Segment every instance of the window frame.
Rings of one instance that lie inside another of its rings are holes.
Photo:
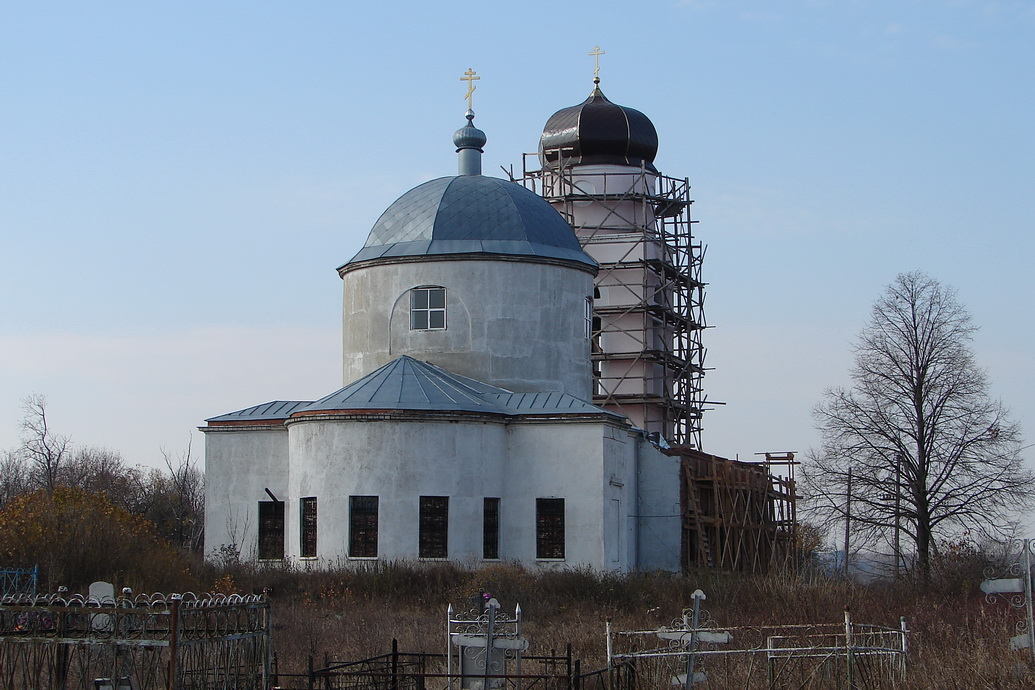
[[[282,500],[258,501],[257,555],[258,560],[279,561],[285,560],[285,505]]]
[[[449,508],[449,496],[419,496],[418,532],[418,557],[422,559],[448,559]]]
[[[378,554],[379,516],[379,497],[375,495],[351,495],[349,499],[349,517],[348,550],[349,558],[376,558]]]
[[[410,303],[409,318],[411,331],[436,331],[447,330],[447,317],[446,288],[439,286],[419,286],[410,289]]]
[[[484,497],[483,502],[483,527],[482,556],[483,560],[500,560],[500,497]]]
[[[565,521],[565,499],[556,497],[536,498],[536,559],[541,560],[564,560],[566,556]]]
[[[301,498],[299,504],[299,558],[316,558],[318,553],[318,523],[317,500],[315,496]]]

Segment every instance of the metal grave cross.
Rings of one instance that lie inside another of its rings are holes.
[[[1026,631],[1010,638],[1010,650],[1030,649],[1033,659],[1035,659],[1035,616],[1033,616],[1033,590],[1032,551],[1035,546],[1035,540],[1023,539],[1019,541],[1023,548],[1023,564],[1017,563],[1009,568],[1010,574],[1020,575],[1018,577],[987,579],[981,583],[980,588],[990,603],[999,595],[1013,606],[1026,609]]]
[[[700,683],[707,680],[707,675],[702,671],[695,670],[697,646],[700,643],[723,644],[729,643],[732,638],[731,632],[724,630],[701,629],[701,602],[705,600],[706,596],[702,590],[698,589],[691,595],[694,601],[691,620],[687,622],[685,613],[682,628],[657,630],[655,634],[660,639],[681,644],[687,651],[687,656],[685,672],[672,677],[672,685],[682,687],[686,689],[692,688],[695,683]]]

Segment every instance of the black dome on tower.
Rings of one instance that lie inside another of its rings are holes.
[[[547,122],[540,140],[539,155],[542,166],[556,166],[561,157],[567,164],[596,164],[643,165],[652,170],[658,147],[657,131],[649,118],[638,110],[613,103],[606,98],[599,87],[595,86],[593,92],[583,103],[557,111]]]

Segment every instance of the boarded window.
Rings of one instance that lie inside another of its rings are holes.
[[[543,559],[563,559],[565,555],[565,529],[564,498],[536,498],[536,557]]]
[[[441,287],[422,287],[413,289],[409,292],[411,297],[410,310],[410,330],[442,330],[446,328],[446,316],[445,289]]]
[[[448,497],[438,496],[421,496],[419,500],[419,558],[448,558]]]
[[[376,557],[378,553],[378,496],[350,496],[349,546],[349,556],[358,558],[369,557]]]
[[[499,559],[499,522],[500,498],[484,498],[483,505],[483,559]]]
[[[300,507],[300,557],[317,557],[317,501],[316,497],[301,498]]]
[[[284,501],[260,501],[258,505],[259,509],[258,532],[258,558],[264,560],[281,560],[284,556]]]

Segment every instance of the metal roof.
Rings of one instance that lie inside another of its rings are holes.
[[[477,412],[499,414],[501,409],[483,400],[482,395],[503,390],[452,373],[406,356],[402,356],[364,377],[298,411],[307,413],[319,411],[373,409]]]
[[[406,356],[401,356],[368,375],[314,402],[297,401],[293,402],[280,401],[267,403],[205,420],[209,422],[287,420],[290,416],[368,410],[453,412],[477,413],[510,417],[528,415],[605,415],[617,418],[621,417],[573,396],[558,392],[517,393],[456,374],[431,364]]]
[[[479,175],[462,175],[431,180],[409,191],[392,204],[375,223],[362,250],[345,265],[381,258],[465,254],[487,254],[540,257],[572,261],[596,268],[596,262],[583,252],[573,230],[560,214],[543,199],[523,186],[501,179]]]
[[[311,401],[272,401],[204,420],[208,422],[249,421],[259,421],[266,420],[273,421],[286,419],[299,408],[311,404]]]
[[[295,412],[302,414],[325,411],[352,410],[403,410],[449,412],[469,412],[509,416],[537,414],[603,414],[617,416],[571,395],[557,392],[517,393],[456,374],[431,364],[406,356],[401,356],[368,375],[331,394]]]

